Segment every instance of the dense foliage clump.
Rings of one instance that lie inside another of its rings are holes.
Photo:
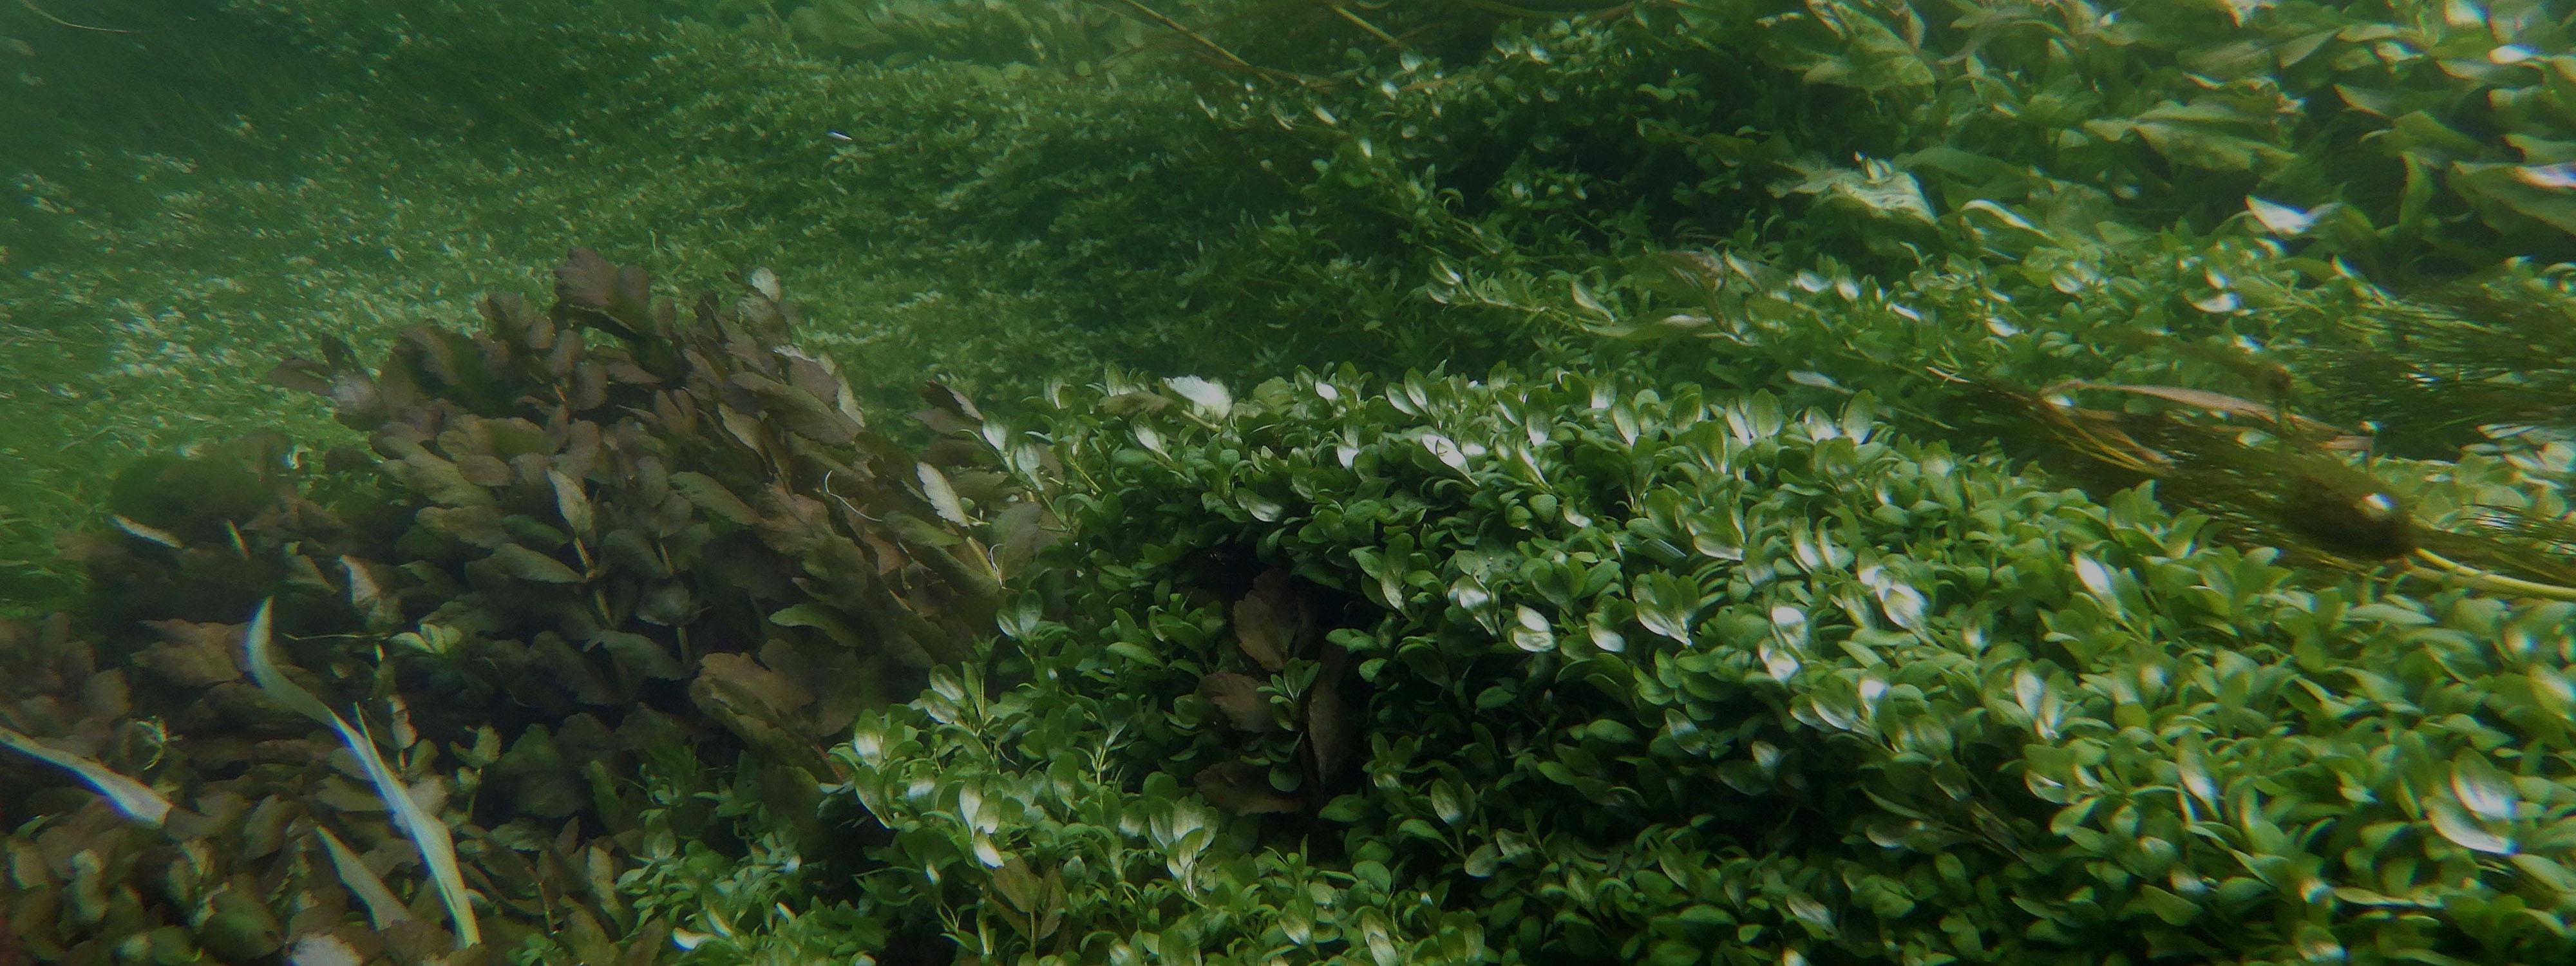
[[[412,329],[381,366],[363,367],[336,341],[321,361],[292,361],[275,372],[331,402],[372,448],[283,458],[275,439],[136,465],[119,481],[115,531],[69,541],[92,576],[101,646],[72,638],[69,622],[10,627],[8,734],[27,734],[102,755],[99,765],[143,780],[188,813],[165,823],[172,845],[205,853],[169,893],[137,892],[154,847],[149,831],[88,838],[109,813],[95,802],[77,813],[82,825],[29,829],[13,839],[26,948],[92,962],[148,931],[154,957],[202,949],[231,962],[275,952],[277,921],[207,918],[222,899],[252,908],[308,909],[291,935],[329,934],[368,953],[380,945],[341,913],[361,899],[377,929],[401,916],[379,875],[399,861],[400,831],[380,821],[349,826],[347,812],[380,813],[355,766],[368,755],[336,762],[325,721],[353,697],[379,722],[423,812],[453,826],[466,881],[498,919],[493,945],[607,945],[612,938],[649,957],[666,929],[617,891],[618,875],[688,839],[770,838],[822,856],[824,745],[861,710],[910,696],[932,664],[967,659],[977,629],[990,623],[1002,580],[1048,539],[1050,520],[1038,505],[1014,497],[976,448],[936,444],[918,458],[878,434],[831,363],[792,348],[792,315],[766,270],[730,301],[707,296],[686,314],[639,270],[578,250],[557,272],[557,302],[547,313],[512,295],[485,302],[480,333]],[[318,675],[322,715],[311,715],[261,679],[240,624],[265,597],[278,600],[279,650]],[[774,824],[737,834],[739,812],[692,799],[710,785],[738,781]],[[964,398],[933,386],[925,418],[953,429],[977,412]],[[331,830],[364,847],[385,841],[362,876]],[[568,920],[579,927],[561,937],[538,925]],[[726,779],[706,776],[702,760],[725,765]]]
[[[2317,959],[2546,962],[2568,954],[2559,921],[2576,897],[2562,818],[2575,807],[2554,748],[2566,734],[2570,604],[2516,607],[2451,591],[2421,598],[2309,585],[2274,556],[2209,544],[2205,517],[2162,513],[2133,491],[2106,504],[1889,431],[1865,395],[1837,413],[1574,374],[1530,378],[1501,370],[1484,380],[1297,378],[1124,420],[1098,417],[1135,393],[1066,391],[1047,433],[1093,482],[1058,497],[1079,534],[1051,619],[1005,619],[1029,684],[1004,694],[968,682],[858,729],[851,791],[897,830],[894,887],[949,898],[952,934],[984,956],[1050,951],[1076,962],[1144,955],[1168,932],[1217,961],[1516,961],[2263,962]],[[1313,902],[1268,891],[1308,877],[1326,883]],[[1191,784],[1232,821],[1192,811]]]

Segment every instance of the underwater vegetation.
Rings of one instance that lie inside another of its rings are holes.
[[[2366,568],[2410,559],[2429,568],[2417,572],[2459,578],[2509,594],[2576,601],[2576,567],[2572,567],[2563,498],[2546,493],[2535,506],[2487,505],[2460,530],[2427,528],[2383,481],[2336,458],[2337,453],[2368,449],[2374,440],[2250,400],[2189,388],[2067,382],[2029,395],[1990,385],[1976,390],[2036,426],[2089,485],[2104,492],[2152,482],[2164,503],[2201,509],[2221,522],[2232,541],[2286,550],[2311,563]],[[2213,421],[2177,418],[2174,412],[2113,412],[2078,407],[2071,395],[2086,390],[2152,398],[2223,418]],[[2462,558],[2545,578],[2554,584],[2520,578],[2453,559]]]
[[[49,137],[5,145],[22,215],[0,224],[0,467],[0,924],[0,963],[1585,963],[2556,963],[2576,959],[2576,426],[2569,14],[2529,0],[2141,4],[1708,0],[1603,5],[935,0],[477,5],[227,0],[158,25],[138,6],[0,8],[21,91],[73,90],[158,55],[176,85],[272,53],[314,73],[311,92],[268,78],[124,135],[61,99],[0,103]],[[683,296],[645,269],[722,285]]]
[[[999,581],[1045,540],[1047,518],[952,444],[917,459],[869,430],[832,365],[787,347],[790,318],[767,274],[733,303],[701,300],[686,323],[640,272],[579,251],[559,272],[557,306],[542,314],[512,295],[488,300],[480,335],[416,328],[380,367],[359,367],[344,345],[277,368],[276,379],[328,397],[342,422],[367,430],[370,450],[334,449],[300,470],[251,445],[135,466],[120,482],[115,531],[68,544],[92,574],[95,626],[132,629],[98,643],[70,640],[63,622],[14,628],[12,730],[120,751],[102,766],[143,774],[193,815],[159,822],[178,846],[208,853],[195,877],[137,896],[98,862],[141,863],[150,841],[103,852],[68,827],[22,841],[20,942],[46,958],[108,956],[153,929],[149,955],[186,957],[207,943],[205,903],[229,881],[238,901],[314,909],[305,925],[371,951],[337,910],[360,898],[374,927],[437,932],[375,880],[399,860],[385,848],[415,842],[461,946],[477,939],[469,883],[510,941],[569,916],[600,937],[641,928],[612,883],[642,847],[636,768],[762,748],[765,764],[745,771],[798,812],[768,834],[821,827],[822,742],[844,731],[855,709],[912,693],[932,662],[955,662],[992,611]],[[98,896],[54,928],[50,867]],[[936,389],[925,417],[955,419],[972,405]],[[361,699],[355,725],[318,693]],[[587,347],[582,329],[615,333],[620,346]]]
[[[1908,439],[1867,392],[1832,410],[1574,372],[1372,380],[1352,369],[1229,389],[1196,377],[1053,387],[1018,428],[936,385],[925,390],[931,443],[909,451],[882,437],[830,364],[796,351],[775,276],[752,272],[738,298],[659,299],[644,272],[578,250],[559,270],[552,310],[497,295],[475,333],[416,328],[375,368],[339,349],[276,370],[370,436],[265,483],[240,452],[139,465],[114,531],[74,542],[99,591],[86,622],[135,630],[79,641],[68,618],[10,628],[11,742],[63,767],[11,841],[15,941],[43,957],[237,961],[335,943],[355,959],[875,957],[876,961],[1711,961],[2278,958],[2363,949],[2419,960],[2547,962],[2568,954],[2576,792],[2563,779],[2576,607],[2441,589],[2420,598],[2313,576],[2128,488],[2100,503],[1987,457]],[[478,895],[439,929],[444,879]]]
[[[1194,772],[1202,790],[1267,773],[1258,798],[1208,792],[1215,807],[1247,815],[1254,868],[1243,889],[1335,852],[1385,922],[1360,917],[1355,947],[1384,931],[1396,961],[1827,961],[2297,959],[2335,949],[2544,963],[2559,954],[2555,930],[2444,922],[2460,909],[2412,877],[2497,862],[2494,888],[2516,892],[2565,855],[2488,823],[2556,781],[2468,757],[2547,742],[2482,711],[2451,718],[2432,687],[2548,732],[2564,727],[2554,710],[2502,711],[2557,659],[2476,673],[2497,641],[2564,642],[2570,609],[2450,598],[2499,622],[2468,633],[2416,600],[2301,587],[2273,553],[2203,544],[2206,517],[2165,514],[2132,490],[2105,504],[1890,430],[1867,395],[1838,410],[1789,411],[1766,393],[1731,400],[1600,376],[1493,373],[1481,379],[1306,377],[1256,387],[1210,429],[1175,407],[1120,427],[1094,424],[1095,392],[1067,389],[1048,435],[1120,470],[1069,514],[1090,579],[1066,592],[1071,618],[1018,631],[1038,694],[908,708],[858,732],[856,758],[886,771],[869,804],[946,835],[959,875],[985,833],[1005,860],[1048,845],[1059,811],[994,832],[893,794],[903,777],[971,761],[1009,787],[1035,765],[977,752],[972,736],[1042,723],[1068,702],[1117,723],[1133,769]],[[1341,905],[1316,902],[1218,936],[1185,915],[1173,922],[1233,962],[1289,955]],[[1333,648],[1273,665],[1246,613],[1291,573]],[[1346,773],[1314,775],[1309,762],[1333,747],[1362,747]],[[2488,774],[2518,789],[2485,813],[2466,804]],[[2482,739],[2443,736],[2437,718],[2500,729]],[[1277,817],[1282,797],[1324,803],[1311,819]],[[1253,716],[1220,675],[1255,677]],[[1054,846],[1104,868],[1077,836]],[[951,779],[986,800],[1027,798]]]

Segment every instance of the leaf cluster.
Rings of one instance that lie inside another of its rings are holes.
[[[525,818],[487,829],[467,818],[501,749],[488,727],[473,746],[442,747],[419,736],[398,704],[388,721],[392,764],[414,805],[455,822],[473,887],[507,915],[487,945],[457,950],[433,889],[405,887],[418,879],[417,854],[356,759],[333,738],[260,698],[245,678],[238,627],[168,622],[144,657],[117,666],[59,617],[43,624],[0,623],[8,684],[0,715],[8,728],[37,734],[57,754],[81,755],[160,800],[160,821],[140,823],[50,775],[7,767],[14,824],[6,838],[9,949],[41,961],[76,963],[372,962],[473,964],[553,923],[567,930],[558,941],[599,963],[649,963],[665,926],[638,922],[611,885],[625,859],[614,840]],[[622,961],[607,929],[640,938]],[[202,694],[194,703],[164,702],[173,691]]]
[[[416,816],[450,831],[464,881],[494,914],[488,947],[567,951],[594,963],[657,955],[667,924],[700,916],[639,914],[617,881],[679,837],[740,855],[765,835],[827,862],[824,747],[864,708],[908,697],[932,663],[964,660],[977,628],[990,625],[1001,582],[1047,542],[1051,523],[961,436],[981,415],[962,395],[932,385],[920,416],[942,435],[915,454],[877,432],[833,364],[797,349],[775,276],[754,271],[737,299],[700,298],[685,316],[642,272],[580,249],[557,270],[557,304],[543,313],[511,295],[487,299],[479,332],[416,327],[374,368],[331,339],[319,360],[288,361],[273,377],[329,399],[342,422],[367,432],[371,453],[294,451],[272,436],[142,464],[118,482],[117,530],[69,539],[98,594],[87,622],[109,630],[107,649],[27,645],[23,701],[2,725],[82,753],[116,736],[153,736],[145,781],[209,817],[170,823],[179,842],[228,832],[249,813],[319,823],[304,853],[252,848],[238,869],[266,884],[253,900],[292,909],[284,862],[328,862],[379,929],[404,919],[436,949],[437,892],[395,871],[410,842],[378,791],[409,784]],[[192,906],[144,903],[105,933],[80,916],[50,950],[143,933]],[[247,652],[232,617],[266,594],[279,596],[277,658],[263,617]],[[281,936],[339,934],[336,901]],[[23,887],[49,903],[67,893],[29,866]],[[47,804],[20,834],[33,837],[73,812]],[[388,765],[335,749],[372,742],[382,732]],[[85,889],[114,891],[134,873],[122,866]],[[74,848],[101,820],[94,814],[55,847]],[[714,808],[719,788],[750,801]],[[357,698],[356,726],[336,711]]]
[[[1004,617],[1028,684],[992,696],[967,680],[859,729],[850,792],[900,832],[888,860],[943,888],[950,934],[988,957],[1042,956],[1179,927],[1157,899],[1108,922],[1080,896],[1130,880],[1118,858],[1144,846],[1155,897],[1231,885],[1228,863],[1330,869],[1474,918],[1488,956],[1507,961],[2289,961],[2531,962],[2564,955],[2575,898],[2564,753],[2568,604],[2519,605],[2447,591],[2421,598],[2306,583],[2271,553],[2208,545],[2205,517],[2164,513],[2133,490],[2101,504],[1889,430],[1866,395],[1835,412],[1569,373],[1530,377],[1503,370],[1479,380],[1414,377],[1375,387],[1351,373],[1272,382],[1223,407],[1112,403],[1139,388],[1062,389],[1046,436],[1090,481],[1053,496],[1077,533],[1046,616]],[[1316,672],[1246,666],[1288,627],[1255,584],[1284,571],[1335,603],[1316,618],[1349,659],[1337,682],[1359,734],[1352,783],[1280,813],[1269,800],[1207,796],[1242,813],[1206,857],[1159,838],[1185,782],[1235,770],[1251,710],[1293,717]],[[1227,892],[1234,930],[1199,944],[1219,961],[1360,957],[1368,943],[1295,929],[1300,909]],[[1248,706],[1222,674],[1247,675],[1268,707]]]

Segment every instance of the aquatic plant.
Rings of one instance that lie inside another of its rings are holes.
[[[13,729],[0,726],[0,746],[72,772],[95,789],[125,815],[146,825],[160,826],[174,806],[171,802],[147,785],[111,770],[94,759],[49,747]]]
[[[0,444],[43,465],[1,483],[16,570],[37,574],[32,534],[95,509],[68,549],[95,577],[83,629],[10,624],[7,727],[171,793],[176,839],[154,837],[51,769],[17,772],[34,820],[6,841],[31,951],[73,959],[448,954],[402,837],[342,742],[244,681],[231,620],[278,596],[276,645],[327,705],[383,711],[385,766],[439,805],[496,950],[595,962],[1022,959],[1560,960],[2546,961],[2567,956],[2567,611],[2502,584],[2385,583],[2368,565],[2452,531],[2493,552],[2440,558],[2542,584],[2566,561],[2564,365],[2478,366],[2550,342],[2567,251],[2563,17],[2534,2],[2196,5],[1657,2],[1551,18],[1511,5],[1178,5],[1150,28],[1087,8],[815,4],[851,23],[783,22],[825,60],[637,6],[318,3],[230,5],[347,74],[298,111],[241,130],[299,151],[298,182],[199,175],[188,157],[135,158],[132,194],[32,176],[4,243],[85,255],[3,279],[12,309],[49,326],[41,419],[0,427]],[[660,303],[640,271],[576,256],[549,311],[495,297],[479,330],[397,329],[577,230],[700,274],[757,260],[792,268],[849,319],[795,336],[774,278],[751,273],[739,298]],[[1987,431],[1980,395],[1932,368],[2028,397],[2062,387],[2110,408],[2039,407],[2126,476],[2074,492],[2007,462],[2050,441]],[[1109,359],[1207,377],[1048,388],[1038,413],[986,412],[933,387],[926,447],[869,420],[939,367],[1002,399]],[[325,397],[365,448],[218,371],[308,337],[324,349],[279,377]],[[2400,459],[2288,452],[2322,437],[2291,413],[2373,436]],[[190,858],[167,894],[131,884],[172,843]],[[1260,379],[1348,357],[1370,370]],[[295,307],[243,278],[298,279]],[[2169,411],[2224,397],[2232,423]],[[2498,267],[2478,296],[2438,280]]]
[[[289,680],[278,666],[271,647],[269,602],[264,602],[251,619],[244,636],[245,666],[252,681],[270,698],[332,730],[357,759],[400,831],[414,843],[455,929],[458,949],[480,943],[480,930],[466,898],[466,889],[458,868],[454,844],[443,821],[424,810],[392,767],[387,764],[363,725],[353,726],[311,693]],[[378,909],[389,895],[382,885],[361,874],[359,893],[383,925]],[[348,847],[326,830],[317,829],[344,877],[351,874]]]
[[[48,757],[70,761],[103,795],[72,790],[44,774],[8,774],[11,829],[0,841],[9,861],[8,947],[43,961],[86,963],[149,961],[272,962],[292,934],[415,962],[474,963],[480,951],[456,952],[444,932],[412,922],[347,923],[341,915],[366,882],[391,897],[367,861],[382,861],[402,835],[379,821],[387,801],[350,784],[326,758],[330,745],[272,732],[257,700],[235,704],[251,686],[239,683],[240,634],[180,627],[144,660],[102,668],[97,647],[72,635],[69,620],[36,625],[0,621],[0,717],[12,735],[49,735]],[[230,677],[208,689],[215,698],[190,707],[161,701],[164,676]],[[315,841],[340,842],[321,822],[335,823],[375,859],[325,862]],[[447,786],[415,779],[409,793],[440,801]],[[207,724],[212,706],[232,708],[229,732]]]
[[[1020,672],[983,686],[963,680],[859,728],[849,791],[897,831],[887,862],[921,871],[879,887],[938,897],[950,935],[987,958],[1143,956],[1167,929],[1213,961],[1491,958],[1771,963],[1788,960],[2276,961],[2320,957],[2523,963],[2561,956],[2576,888],[2559,819],[2576,806],[2563,773],[2570,604],[2518,605],[2448,589],[2411,597],[2206,541],[2206,517],[2167,514],[2132,490],[2101,503],[1889,430],[1863,395],[1837,413],[1590,375],[1492,373],[1481,379],[1299,376],[1230,396],[1224,410],[1132,402],[1147,386],[1059,390],[1042,435],[1081,476],[1051,496],[1075,527],[1062,564],[1079,579],[1029,597],[1004,622]],[[1375,921],[1258,892],[1293,871],[1392,900]],[[1349,764],[1318,773],[1299,750],[1336,743],[1314,711],[1327,686],[1350,708]],[[1293,575],[1331,652],[1266,658],[1310,619],[1277,605],[1281,572]],[[1173,838],[1194,783],[1235,814],[1200,841]],[[1236,915],[1196,919],[1197,888]],[[1440,945],[1480,936],[1484,952]]]
[[[2284,354],[2315,387],[2308,399],[2378,426],[2381,450],[2414,457],[2443,458],[2495,436],[2557,431],[2576,424],[2576,374],[2560,366],[2515,362],[2566,358],[2572,349],[2569,322],[2576,304],[2568,295],[2565,270],[2518,260],[2466,278],[2422,286],[2386,300],[2378,310],[2344,316],[2329,334],[2303,343]]]
[[[1869,392],[1826,411],[1568,372],[1400,379],[1304,375],[1237,393],[1201,377],[1054,387],[1031,424],[933,387],[921,417],[939,437],[916,457],[874,434],[829,364],[793,349],[777,280],[755,271],[738,300],[700,299],[686,321],[639,270],[576,251],[548,314],[496,296],[478,334],[418,329],[373,370],[340,346],[277,371],[370,431],[377,455],[323,455],[319,478],[217,452],[138,467],[114,532],[81,541],[107,618],[156,617],[158,643],[119,651],[207,713],[240,681],[228,630],[186,619],[249,592],[287,594],[309,618],[288,639],[339,688],[377,688],[408,674],[394,729],[405,770],[453,754],[459,872],[496,904],[495,931],[526,950],[679,947],[709,963],[773,954],[1072,958],[1468,962],[1495,957],[1774,962],[1783,956],[2266,957],[2333,948],[2510,961],[2558,954],[2548,922],[2576,899],[2552,816],[2575,807],[2555,773],[2567,605],[2516,606],[2452,589],[2417,598],[2205,541],[2206,517],[2165,514],[2132,489],[2097,502],[1894,431]],[[387,928],[446,938],[385,911],[388,883],[317,829],[305,866]],[[2400,494],[2426,507],[2494,483],[2461,479]],[[541,834],[538,821],[596,819],[611,835]],[[343,936],[310,922],[258,936]],[[222,762],[221,741],[171,747]],[[1055,516],[1076,539],[1046,550]]]
[[[2576,561],[2561,531],[2564,497],[2553,489],[2541,489],[2530,504],[2490,504],[2461,530],[2427,526],[2382,479],[2352,461],[2374,441],[2285,410],[2286,398],[2270,405],[2216,393],[2165,386],[2100,385],[2069,381],[2033,393],[1979,384],[1971,391],[2025,421],[2057,448],[2048,455],[2100,493],[2152,483],[2162,502],[2206,512],[2221,524],[2217,536],[2243,546],[2273,548],[2296,560],[2362,569],[2401,564],[2417,575],[2463,580],[2497,594],[2576,601]],[[2175,405],[2162,412],[2108,411],[2080,407],[2072,397],[2083,390],[2118,392]]]
[[[325,806],[387,815],[382,837],[417,845],[427,885],[447,905],[461,948],[478,939],[466,891],[481,893],[493,942],[529,950],[657,950],[673,922],[637,912],[616,882],[657,848],[645,829],[684,829],[699,843],[747,814],[708,808],[717,787],[753,793],[787,845],[820,860],[840,850],[824,833],[838,814],[818,800],[824,747],[860,709],[908,697],[930,663],[964,661],[1006,578],[1050,538],[1050,518],[983,462],[963,436],[981,415],[963,396],[931,384],[920,415],[941,435],[917,455],[872,430],[832,364],[795,349],[776,278],[756,271],[731,304],[706,296],[685,320],[642,271],[579,250],[558,272],[559,301],[549,314],[508,296],[489,300],[481,333],[418,328],[378,367],[327,339],[322,360],[288,362],[275,376],[332,400],[343,422],[370,430],[375,456],[347,448],[288,461],[283,441],[269,436],[139,464],[118,482],[113,529],[67,540],[97,587],[89,621],[106,629],[119,662],[151,681],[154,707],[177,709],[163,783],[214,785],[256,734],[323,728],[323,746],[348,748],[347,772],[375,788],[360,792],[326,769],[257,779]],[[374,836],[346,838],[316,824],[298,861],[366,908],[365,921],[421,941],[441,934],[408,913]],[[392,755],[378,755],[372,729],[336,715],[323,695],[358,692],[386,699]],[[247,631],[208,620],[273,594],[282,610],[262,604]],[[282,938],[341,934],[342,920],[300,922]],[[19,731],[56,735],[65,723],[39,712]],[[290,681],[288,649],[317,683]],[[97,728],[130,727],[118,705]],[[692,763],[702,755],[722,762],[713,779]],[[71,686],[27,674],[29,687]]]
[[[293,38],[327,86],[294,104],[245,107],[256,128],[222,135],[299,158],[292,183],[201,165],[196,150],[131,158],[133,177],[77,178],[82,165],[30,163],[21,230],[63,253],[1,283],[62,362],[28,366],[19,398],[45,417],[0,434],[31,477],[9,487],[12,586],[42,587],[45,533],[83,518],[97,470],[214,430],[208,411],[317,432],[309,413],[222,374],[293,338],[316,314],[361,346],[381,345],[398,320],[452,312],[461,294],[582,236],[704,275],[754,259],[781,267],[868,323],[818,327],[814,346],[953,371],[1004,399],[1042,383],[1038,357],[1248,378],[1347,359],[1480,367],[1504,358],[1636,357],[1562,332],[1567,323],[1632,330],[1691,312],[1641,298],[1654,274],[1629,267],[1650,252],[1706,250],[1828,283],[1790,314],[1839,320],[1845,279],[1948,323],[1940,340],[1913,340],[1895,318],[1837,326],[1876,353],[1928,341],[1896,371],[1915,374],[1998,319],[2047,370],[2008,374],[2027,387],[2066,379],[2244,389],[2137,369],[2172,361],[2165,352],[2111,351],[2063,315],[2132,319],[2190,346],[2248,338],[2285,353],[2380,313],[2334,265],[2396,290],[2512,256],[2564,253],[2549,182],[2565,132],[2546,48],[2565,23],[2534,3],[2177,5],[2105,19],[2097,8],[1973,4],[1952,15],[1895,3],[1648,3],[1565,17],[1513,16],[1506,5],[1341,7],[1403,43],[1392,45],[1319,5],[1215,4],[1164,10],[1193,30],[1281,39],[1288,21],[1337,24],[1248,57],[1313,82],[1250,77],[1180,56],[1088,81],[932,56],[893,68],[870,57],[824,60],[674,13],[792,19],[748,4],[482,7],[445,1],[400,12],[337,1],[231,4],[226,27]],[[1681,353],[1668,344],[1651,354],[1677,378],[1787,392],[1786,372],[1809,371],[1855,387],[1869,373],[1756,363],[1846,355]],[[310,284],[290,307],[241,282],[282,265]],[[994,48],[1026,48],[1011,22],[947,11]],[[461,130],[472,150],[422,151],[415,130]],[[909,387],[860,378],[856,389],[882,406]],[[689,144],[686,165],[626,145]],[[1901,408],[1922,387],[1871,387]]]

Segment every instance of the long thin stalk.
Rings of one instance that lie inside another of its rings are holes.
[[[139,31],[85,25],[64,20],[39,7],[31,0],[18,0],[20,6],[40,17],[63,27],[79,30],[104,33],[132,35]]]
[[[1346,6],[1335,4],[1329,8],[1335,13],[1393,48],[1400,50],[1405,47],[1398,39],[1352,12]]]
[[[2496,573],[2451,560],[2430,550],[2418,548],[2415,556],[2433,565],[2426,570],[2452,577],[2479,589],[2514,595],[2561,601],[2576,601],[2576,588],[2531,581]]]
[[[1175,20],[1145,5],[1137,0],[1121,0],[1125,4],[1158,23],[1197,43],[1237,66],[1257,71],[1261,69]]]

